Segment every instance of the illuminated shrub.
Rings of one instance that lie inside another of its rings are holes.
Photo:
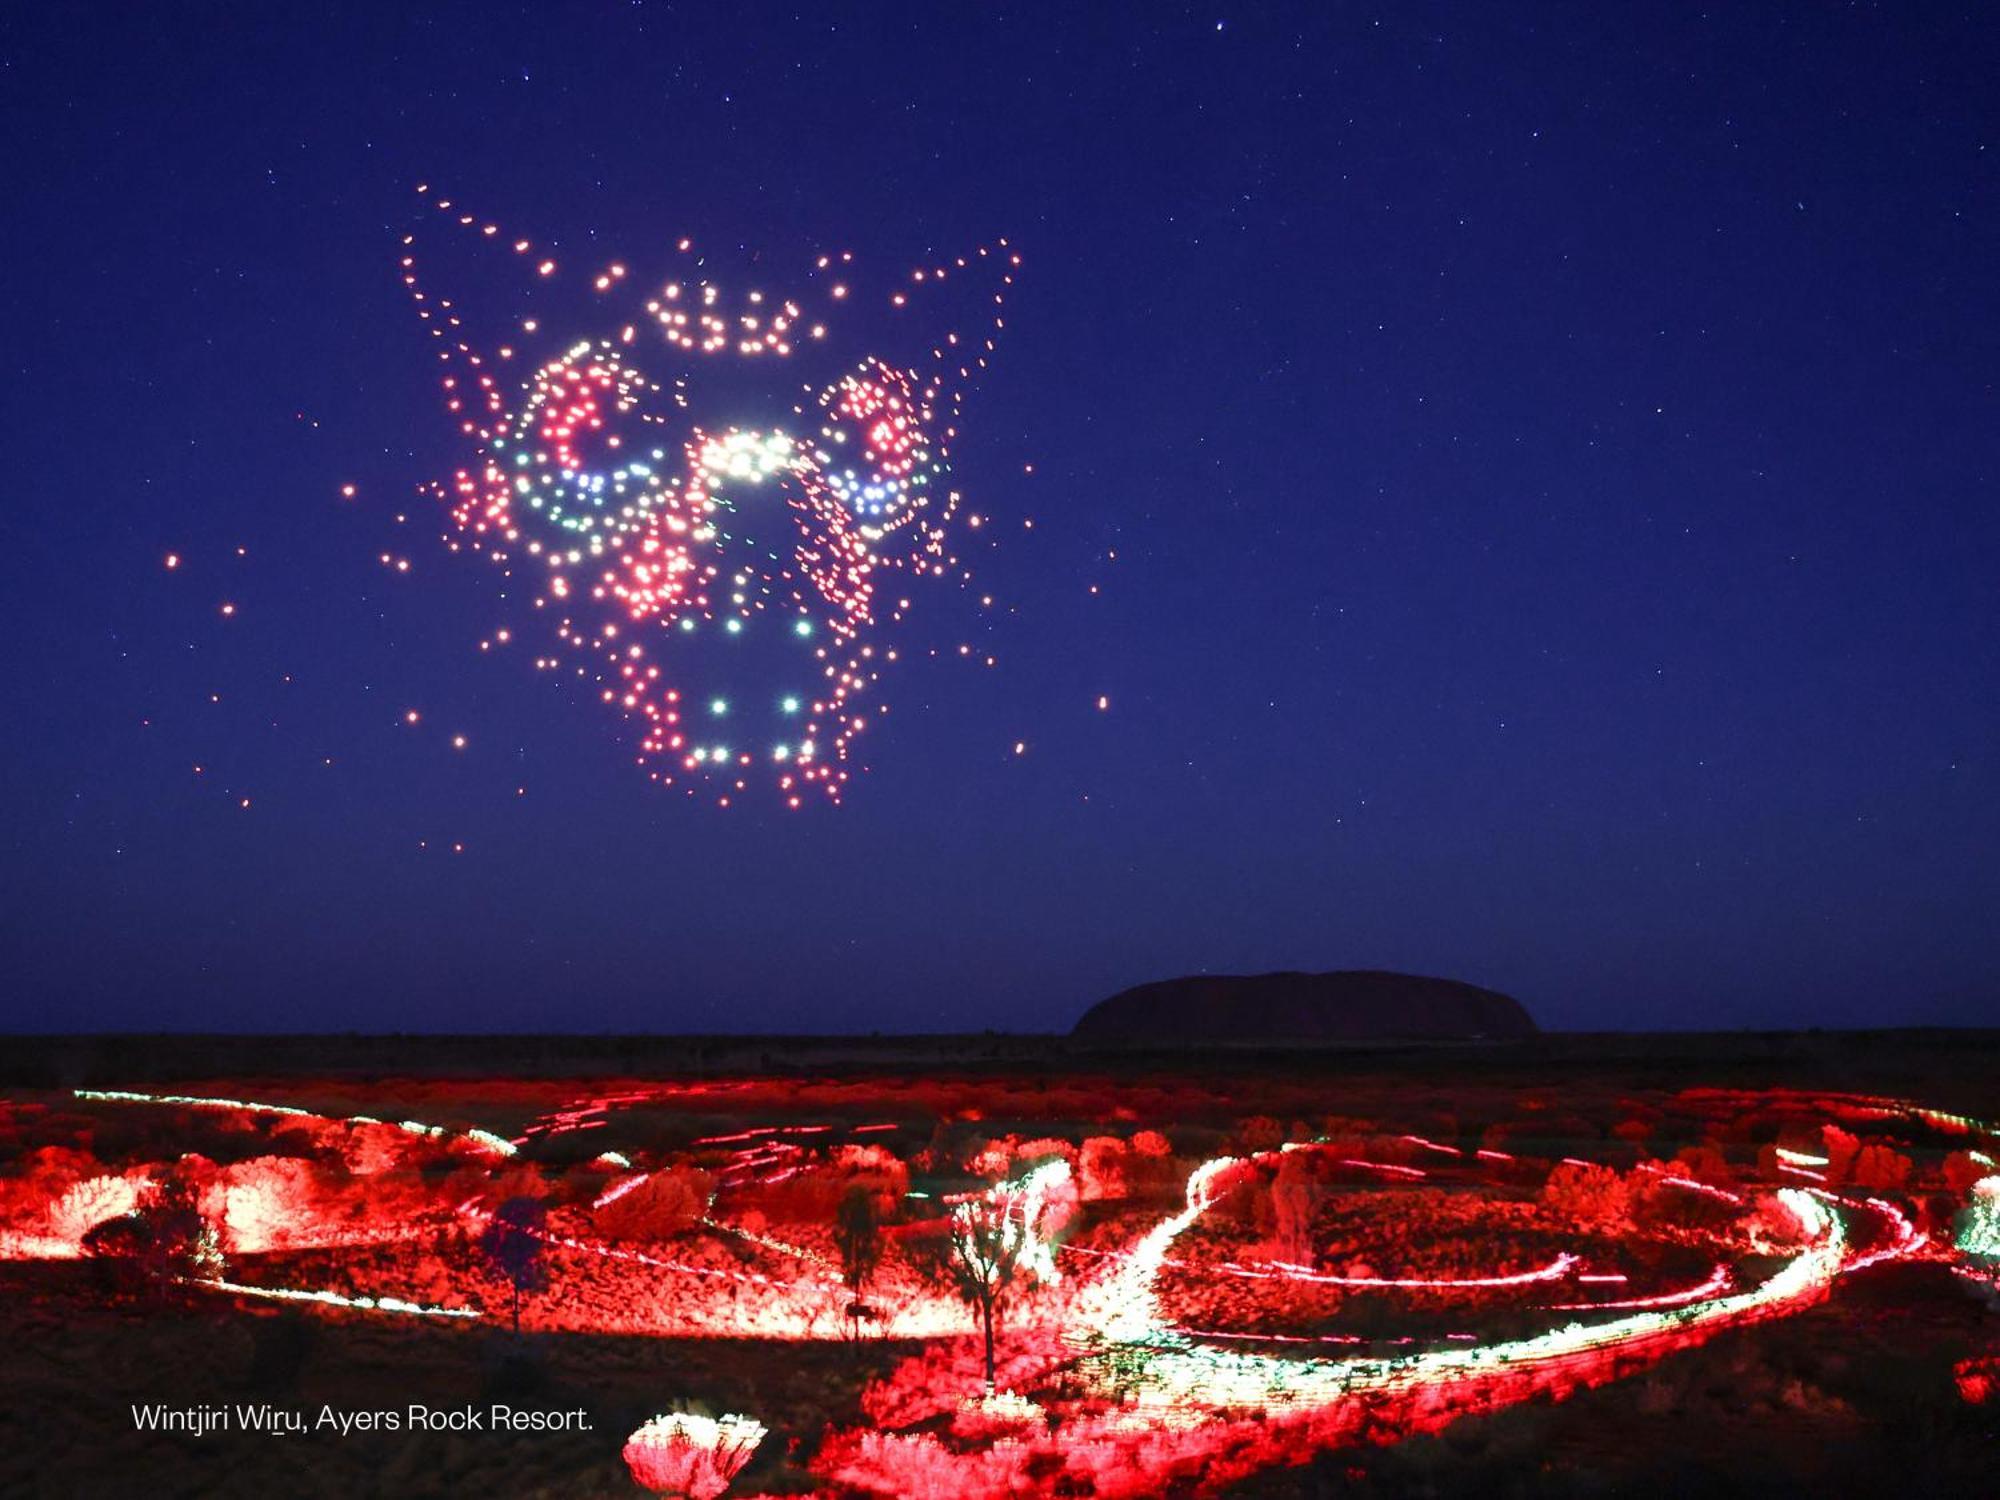
[[[737,1188],[730,1197],[734,1213],[761,1212],[769,1222],[827,1223],[848,1191],[857,1185],[872,1193],[885,1217],[902,1200],[909,1184],[908,1167],[880,1145],[840,1146],[824,1153],[798,1154],[761,1182],[753,1181]]]
[[[1126,1166],[1128,1147],[1122,1139],[1109,1136],[1094,1136],[1085,1139],[1080,1147],[1078,1166],[1080,1197],[1085,1202],[1121,1199],[1126,1196],[1128,1189]]]
[[[1001,1438],[987,1448],[966,1454],[953,1453],[934,1434],[876,1433],[862,1433],[852,1449],[851,1461],[837,1471],[839,1476],[875,1492],[969,1500],[1036,1493],[1038,1488],[1027,1471],[1034,1450],[1016,1438]]]
[[[1829,1181],[1834,1183],[1859,1182],[1853,1174],[1864,1148],[1854,1135],[1833,1124],[1827,1124],[1822,1128],[1821,1135],[1825,1160],[1825,1172]],[[1880,1148],[1871,1147],[1867,1150],[1875,1150]]]
[[[1662,1233],[1670,1237],[1711,1236],[1725,1232],[1738,1216],[1740,1205],[1731,1195],[1708,1193],[1691,1189],[1684,1184],[1703,1182],[1680,1161],[1672,1163],[1642,1162],[1626,1178],[1630,1222],[1637,1228]]]
[[[550,1181],[536,1164],[515,1160],[510,1162],[497,1174],[485,1174],[485,1195],[490,1201],[497,1202],[513,1199],[531,1199],[547,1201],[551,1196]]]
[[[657,1171],[639,1179],[615,1184],[598,1198],[591,1220],[598,1232],[611,1239],[656,1240],[690,1228],[707,1213],[714,1194],[714,1181],[710,1174],[696,1167],[684,1165]]]
[[[318,1215],[319,1182],[311,1164],[294,1157],[259,1157],[224,1167],[202,1192],[201,1207],[204,1218],[218,1227],[225,1248],[236,1253],[256,1253],[313,1242]]]
[[[1950,1153],[1945,1159],[1942,1166],[1943,1181],[1953,1195],[1961,1197],[1970,1194],[1975,1184],[1994,1173],[1995,1167],[1991,1159],[1981,1153],[1970,1150],[1961,1150]]]
[[[984,1369],[980,1339],[966,1336],[965,1329],[976,1329],[976,1316],[968,1317],[955,1308],[952,1326],[924,1340],[915,1353],[864,1387],[859,1404],[869,1423],[886,1430],[910,1427],[940,1417],[951,1418],[963,1406],[969,1390],[983,1389]],[[1038,1388],[1074,1359],[1074,1351],[1058,1337],[1052,1341],[1044,1328],[1039,1336],[1027,1318],[1015,1321],[1020,1334],[996,1352],[996,1389],[1004,1392]]]
[[[1566,1161],[1558,1164],[1551,1173],[1542,1191],[1542,1202],[1580,1223],[1606,1225],[1623,1222],[1629,1213],[1629,1191],[1622,1176],[1611,1168],[1580,1161]]]
[[[2000,1174],[1979,1180],[1974,1186],[1968,1205],[1956,1218],[1954,1243],[1957,1249],[1976,1264],[1983,1266],[2000,1266]]]
[[[1169,1195],[1178,1200],[1187,1169],[1175,1160],[1172,1145],[1164,1134],[1155,1130],[1141,1130],[1132,1135],[1127,1143],[1128,1148],[1123,1164],[1127,1192],[1132,1195]]]
[[[1243,1155],[1273,1151],[1286,1140],[1286,1129],[1282,1121],[1270,1116],[1254,1116],[1239,1121],[1234,1137],[1239,1150]]]
[[[1743,1230],[1748,1244],[1753,1251],[1764,1254],[1787,1254],[1793,1252],[1802,1241],[1806,1229],[1796,1213],[1774,1193],[1759,1193],[1743,1222]]]
[[[135,1211],[100,1222],[81,1237],[82,1253],[117,1265],[137,1280],[160,1284],[215,1276],[221,1271],[221,1256],[216,1234],[198,1211],[199,1190],[188,1176],[174,1170],[146,1194]]]
[[[69,1190],[90,1179],[109,1175],[91,1152],[50,1145],[28,1153],[22,1158],[16,1173],[0,1179],[0,1212],[17,1222],[30,1219],[46,1221],[53,1205]]]
[[[1854,1156],[1846,1174],[1846,1180],[1855,1187],[1885,1191],[1900,1190],[1906,1186],[1912,1173],[1912,1164],[1909,1158],[1884,1145],[1870,1144],[1860,1148]]]
[[[136,1214],[146,1187],[145,1179],[113,1175],[101,1175],[78,1182],[62,1193],[49,1210],[50,1235],[72,1245],[81,1246],[90,1231],[106,1221]]]
[[[372,1176],[412,1167],[421,1155],[418,1144],[409,1133],[387,1122],[326,1121],[321,1124],[317,1133],[320,1149],[336,1154],[349,1173],[359,1176]]]
[[[1681,1172],[1691,1179],[1715,1186],[1726,1186],[1734,1179],[1724,1152],[1712,1142],[1704,1141],[1680,1150],[1674,1159]]]
[[[768,1431],[759,1421],[743,1415],[727,1415],[719,1420],[688,1413],[675,1413],[654,1417],[633,1433],[624,1445],[623,1456],[635,1482],[656,1495],[708,1500],[723,1494],[735,1477],[748,1463]]]
[[[1001,1141],[982,1141],[965,1159],[963,1166],[966,1172],[975,1176],[995,1178],[1005,1176],[1012,1158],[1011,1142]]]
[[[1982,1405],[2000,1396],[2000,1358],[1967,1358],[1954,1365],[1954,1379],[1962,1399],[1969,1404]]]
[[[1002,1392],[964,1401],[953,1415],[951,1429],[954,1435],[964,1440],[989,1443],[1000,1439],[1046,1433],[1048,1424],[1045,1412],[1034,1402],[1013,1392]]]
[[[907,1165],[886,1148],[872,1145],[850,1145],[837,1148],[832,1155],[830,1169],[836,1178],[841,1198],[857,1188],[866,1192],[874,1199],[878,1215],[886,1217],[896,1210],[909,1190],[910,1177]]]
[[[1077,1147],[1064,1139],[1050,1137],[1024,1138],[1015,1134],[986,1141],[968,1157],[965,1166],[971,1175],[994,1178],[1015,1174],[1027,1164],[1059,1157],[1073,1166],[1078,1155]]]
[[[1012,1150],[1012,1160],[1014,1164],[1030,1163],[1060,1158],[1073,1167],[1077,1149],[1071,1141],[1057,1137],[1038,1137],[1016,1140]]]
[[[81,1251],[86,1256],[109,1262],[126,1262],[136,1267],[147,1247],[150,1237],[145,1220],[135,1212],[100,1221],[90,1228],[81,1238]]]

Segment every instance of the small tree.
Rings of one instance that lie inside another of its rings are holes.
[[[1036,1280],[1057,1280],[1052,1244],[1047,1237],[1055,1226],[1050,1190],[1068,1184],[1069,1168],[1059,1159],[1042,1166],[1017,1181],[1003,1184],[958,1205],[952,1213],[944,1263],[954,1290],[978,1314],[984,1339],[985,1391],[991,1396],[996,1384],[995,1329],[999,1308],[1009,1288],[1024,1274]]]
[[[478,1241],[478,1249],[495,1271],[507,1280],[511,1289],[512,1329],[518,1335],[523,1294],[540,1290],[546,1283],[543,1234],[547,1215],[541,1199],[521,1195],[503,1201],[495,1210]]]
[[[218,1226],[207,1219],[201,1211],[202,1185],[195,1172],[177,1172],[162,1185],[158,1199],[150,1212],[156,1227],[156,1242],[160,1259],[156,1273],[165,1279],[194,1280],[221,1277],[225,1268]]]
[[[846,1310],[853,1336],[858,1340],[861,1318],[871,1315],[866,1303],[866,1289],[880,1263],[883,1247],[880,1215],[874,1191],[868,1185],[856,1183],[845,1192],[837,1208],[834,1230],[836,1249],[851,1299]]]
[[[149,1286],[157,1294],[176,1284],[218,1276],[223,1268],[216,1234],[199,1210],[199,1191],[192,1168],[172,1167],[134,1211],[96,1224],[82,1237],[81,1253],[105,1262],[117,1278],[134,1287]]]

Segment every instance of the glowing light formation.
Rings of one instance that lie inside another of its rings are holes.
[[[725,806],[757,779],[795,808],[810,794],[839,799],[855,740],[884,709],[873,690],[899,650],[879,637],[912,606],[899,577],[966,579],[949,537],[961,497],[945,481],[964,392],[993,352],[1018,258],[1004,240],[947,264],[918,269],[864,307],[852,254],[821,256],[792,295],[733,291],[706,276],[689,240],[676,247],[687,266],[643,294],[622,262],[588,277],[594,299],[580,317],[616,331],[531,354],[550,334],[539,315],[476,339],[463,312],[419,283],[416,233],[405,237],[404,283],[439,346],[446,403],[474,454],[437,492],[456,528],[446,545],[480,554],[527,585],[526,611],[550,622],[554,643],[534,664],[570,675],[637,726],[638,758],[659,782],[706,790]],[[971,283],[976,311],[965,328],[909,327],[946,283]],[[760,399],[725,394],[774,361],[819,371],[820,383],[774,387],[767,370]],[[562,275],[562,262],[514,239],[539,307]],[[496,241],[500,231],[420,188],[446,226],[479,241]],[[866,347],[877,341],[915,349],[893,360]],[[863,350],[841,369],[828,352],[843,345]],[[644,364],[674,368],[671,384],[650,378]],[[766,420],[747,422],[761,398]]]
[[[422,1304],[391,1296],[347,1295],[327,1290],[263,1287],[213,1277],[195,1280],[194,1285],[238,1296],[295,1303],[315,1304],[331,1308],[450,1319],[472,1319],[483,1316],[478,1309]]]
[[[1023,1493],[1025,1462],[1057,1417],[1066,1450],[1144,1435],[1146,1461],[1117,1469],[1132,1483],[1099,1493],[1142,1494],[1174,1451],[1201,1458],[1200,1434],[1254,1424],[1299,1454],[1353,1438],[1367,1412],[1394,1413],[1384,1431],[1420,1431],[1462,1413],[1611,1379],[1722,1327],[1809,1306],[1842,1275],[1895,1259],[1932,1256],[1984,1281],[2000,1263],[2000,1181],[1986,1152],[1966,1151],[1982,1168],[1950,1241],[1930,1238],[1897,1201],[1833,1188],[1783,1188],[1755,1199],[1679,1175],[1671,1163],[1641,1163],[1625,1183],[1726,1202],[1732,1228],[1678,1243],[1717,1246],[1782,1256],[1775,1274],[1720,1260],[1703,1280],[1697,1262],[1664,1286],[1642,1272],[1593,1268],[1584,1241],[1525,1269],[1426,1276],[1324,1271],[1294,1261],[1223,1262],[1209,1249],[1174,1249],[1224,1197],[1305,1151],[1342,1170],[1386,1168],[1325,1139],[1202,1164],[1189,1175],[1182,1210],[1115,1248],[1064,1248],[1088,1259],[1058,1279],[1054,1241],[1073,1185],[1063,1156],[1019,1155],[1042,1164],[989,1190],[946,1194],[948,1225],[978,1213],[1003,1226],[1002,1252],[1024,1276],[1008,1330],[1024,1361],[1013,1366],[1016,1392],[961,1406],[951,1429],[968,1447],[933,1453],[937,1493]],[[752,1220],[728,1222],[729,1173],[752,1188],[800,1171],[803,1153],[894,1125],[801,1123],[718,1131],[687,1142],[696,1151],[730,1158],[699,1226],[751,1248],[704,1263],[608,1244],[587,1234],[581,1212],[542,1232],[558,1287],[619,1281],[616,1325],[595,1296],[566,1311],[556,1289],[535,1318],[542,1328],[803,1339],[839,1337],[846,1289],[827,1257]],[[1167,1266],[1177,1275],[1408,1292],[1428,1306],[1443,1298],[1559,1315],[1532,1335],[1492,1338],[1462,1330],[1396,1338],[1351,1333],[1204,1331],[1174,1323],[1158,1285]],[[646,1424],[626,1446],[634,1477],[664,1493],[720,1494],[765,1436],[754,1420],[673,1414]],[[117,1173],[51,1178],[36,1214],[0,1228],[0,1255],[74,1256],[88,1227],[144,1206],[152,1164],[128,1164]],[[232,1296],[414,1318],[476,1319],[484,1293],[474,1281],[432,1303],[389,1293],[252,1285],[255,1250],[232,1239],[220,1248],[246,1258],[227,1279],[218,1267],[190,1271],[190,1284]],[[432,1203],[421,1211],[431,1230],[454,1217],[480,1224],[514,1165],[515,1144],[495,1134],[403,1120],[391,1126],[435,1149],[489,1156],[491,1191]],[[1400,1203],[1516,1159],[1495,1149],[1465,1150],[1419,1136],[1383,1137],[1378,1144],[1424,1152],[1429,1172],[1409,1167],[1355,1191]],[[850,1433],[831,1437],[814,1471],[855,1483],[928,1450],[919,1412],[888,1423],[875,1451]],[[291,1120],[390,1125],[368,1116],[327,1117],[293,1106],[200,1095],[77,1089],[78,1103],[166,1105]],[[529,1124],[520,1140],[603,1127],[621,1106],[660,1103],[663,1090],[643,1089],[566,1103]],[[967,1332],[966,1316],[946,1299],[913,1297],[887,1314],[897,1336],[950,1340]],[[260,1160],[203,1193],[204,1215],[240,1188],[270,1188],[267,1218],[302,1212],[283,1192],[283,1163]],[[672,1161],[636,1146],[593,1156],[596,1167],[619,1172],[596,1201],[612,1202]],[[1766,1157],[1765,1171],[1813,1171],[1804,1152]],[[926,1351],[894,1378],[936,1386]],[[1883,1114],[1963,1134],[1910,1107],[1882,1105]],[[689,1290],[642,1313],[638,1306],[666,1284]],[[752,1270],[751,1251],[784,1257],[786,1270]],[[1371,1346],[1359,1358],[1322,1357],[1328,1345]],[[291,1246],[310,1244],[314,1223],[302,1216]],[[1618,1293],[1614,1300],[1580,1300],[1586,1285]],[[1075,1373],[1051,1388],[1048,1372],[1073,1365]],[[452,1287],[433,1275],[402,1284]],[[1260,1344],[1307,1357],[1249,1352]],[[1982,1366],[1975,1396],[1990,1391]]]
[[[1493,1344],[1422,1352],[1388,1359],[1286,1359],[1202,1346],[1194,1335],[1174,1328],[1161,1311],[1154,1282],[1172,1244],[1217,1201],[1246,1161],[1224,1156],[1205,1163],[1188,1178],[1186,1207],[1148,1232],[1117,1272],[1080,1304],[1082,1318],[1070,1341],[1089,1352],[1083,1368],[1109,1391],[1126,1392],[1145,1405],[1173,1409],[1287,1408],[1328,1404],[1371,1390],[1389,1392],[1423,1385],[1509,1375],[1523,1368],[1763,1313],[1821,1296],[1841,1271],[1847,1232],[1838,1212],[1801,1190],[1780,1189],[1778,1196],[1803,1227],[1808,1246],[1758,1287],[1740,1293],[1693,1301],[1727,1284],[1714,1278],[1668,1311],[1662,1299],[1636,1299],[1621,1306],[1646,1308],[1606,1322],[1574,1322],[1532,1337]]]
[[[72,1094],[78,1101],[172,1106],[281,1116],[307,1120],[321,1120],[331,1118],[299,1107],[219,1097],[171,1094],[163,1095],[135,1091],[76,1088]],[[514,1155],[518,1149],[513,1142],[478,1127],[456,1132],[441,1126],[413,1120],[387,1122],[368,1115],[341,1116],[341,1123],[356,1125],[389,1125],[411,1135],[437,1141],[461,1141],[487,1154],[505,1157]]]

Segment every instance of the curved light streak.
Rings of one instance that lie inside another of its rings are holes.
[[[424,1139],[465,1141],[492,1155],[509,1157],[517,1154],[518,1146],[492,1132],[476,1127],[458,1131],[416,1120],[388,1121],[369,1115],[333,1116],[294,1106],[219,1097],[168,1094],[162,1095],[134,1091],[76,1088],[71,1095],[81,1102],[146,1104],[233,1111],[354,1125],[388,1124],[408,1134]]]
[[[1224,1156],[1203,1164],[1189,1178],[1186,1207],[1148,1232],[1125,1265],[1078,1307],[1082,1328],[1071,1340],[1087,1352],[1081,1368],[1109,1394],[1123,1391],[1141,1406],[1284,1409],[1324,1404],[1365,1391],[1391,1392],[1428,1384],[1494,1375],[1758,1315],[1823,1294],[1840,1272],[1847,1236],[1839,1211],[1798,1190],[1780,1188],[1778,1196],[1801,1222],[1810,1244],[1759,1287],[1672,1310],[1646,1310],[1606,1322],[1576,1322],[1529,1338],[1466,1349],[1435,1350],[1403,1357],[1342,1360],[1295,1360],[1201,1347],[1162,1318],[1154,1279],[1169,1247],[1213,1205],[1217,1182],[1245,1162]]]
[[[421,1304],[390,1296],[349,1296],[325,1290],[263,1287],[220,1279],[198,1278],[188,1284],[236,1295],[283,1301],[309,1303],[354,1310],[429,1317],[464,1319],[483,1317],[481,1310]]]

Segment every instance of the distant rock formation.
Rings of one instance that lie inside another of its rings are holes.
[[[1506,995],[1458,981],[1366,970],[1319,973],[1282,972],[1253,976],[1191,976],[1139,985],[1096,1003],[1074,1025],[1071,1035],[1082,1040],[1173,1046],[1187,1043],[1320,1044],[1359,1041],[1513,1039],[1536,1036],[1538,1027],[1520,1002]]]

